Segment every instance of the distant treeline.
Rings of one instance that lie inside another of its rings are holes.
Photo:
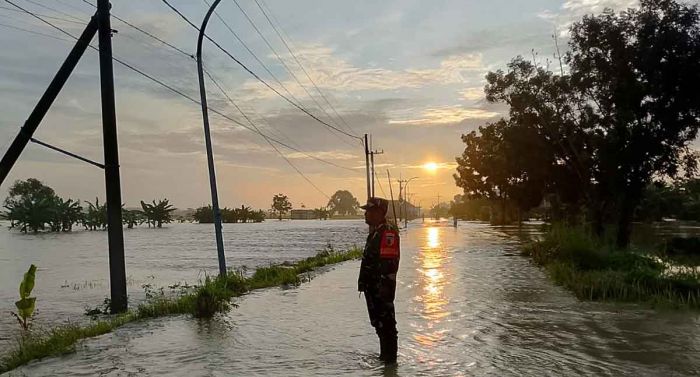
[[[266,217],[264,210],[253,210],[249,207],[243,205],[239,208],[224,208],[220,209],[223,223],[245,223],[250,222],[259,223],[264,221]],[[194,220],[199,223],[212,223],[214,222],[212,206],[198,207],[192,216]]]
[[[641,200],[634,213],[634,220],[638,222],[656,222],[669,219],[700,222],[700,179],[689,179],[676,182],[657,181],[647,186],[644,191]],[[565,217],[567,208],[563,206],[553,197],[545,197],[542,203],[537,207],[522,211],[511,202],[483,199],[471,199],[463,195],[456,195],[449,207],[449,215],[463,220],[480,221],[488,221],[497,224],[505,218],[507,222],[514,222],[520,220],[535,219],[551,221]]]

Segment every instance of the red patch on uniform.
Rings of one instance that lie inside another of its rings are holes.
[[[397,232],[392,230],[386,230],[382,235],[380,246],[380,258],[385,259],[400,259],[400,249],[399,236]]]

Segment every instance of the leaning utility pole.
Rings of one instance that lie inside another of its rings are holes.
[[[124,312],[127,308],[126,272],[124,258],[124,245],[121,212],[121,197],[119,163],[112,59],[110,13],[110,0],[97,0],[97,11],[88,24],[22,127],[0,162],[0,184],[2,184],[29,141],[36,143],[101,168],[105,170],[105,177],[107,204],[111,308],[112,313]],[[98,33],[104,148],[104,164],[98,163],[46,143],[34,139],[33,135],[85,52],[95,35]],[[30,13],[16,4],[10,4],[27,13]]]
[[[218,194],[212,145],[210,131],[206,91],[203,72],[202,56],[202,45],[206,27],[211,16],[221,0],[215,0],[206,14],[199,31],[196,54],[201,104],[203,119],[204,132],[211,192],[212,204],[219,269],[219,275],[224,276],[227,272],[224,249],[222,229],[222,222],[218,199]]]

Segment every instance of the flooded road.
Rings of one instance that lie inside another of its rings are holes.
[[[239,375],[252,376],[473,376],[606,376],[700,376],[700,319],[697,314],[659,312],[635,306],[579,302],[563,289],[553,286],[542,272],[517,254],[517,229],[489,227],[481,224],[461,223],[457,229],[438,224],[412,225],[402,236],[402,257],[396,303],[399,334],[399,366],[386,368],[377,360],[378,342],[368,322],[364,301],[356,292],[357,262],[344,263],[295,289],[267,289],[238,299],[239,308],[209,322],[181,316],[130,324],[113,333],[85,341],[74,354],[39,361],[15,371],[11,375],[51,376],[58,375],[154,375],[209,376]]]

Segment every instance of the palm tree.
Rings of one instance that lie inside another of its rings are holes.
[[[133,228],[133,227],[141,224],[145,221],[143,212],[138,210],[122,210],[122,216],[123,224],[127,225],[128,230]]]
[[[251,221],[256,223],[260,223],[264,221],[266,216],[265,213],[266,212],[262,210],[259,210],[251,212],[250,219]]]
[[[67,232],[72,230],[73,225],[81,222],[83,218],[83,209],[79,201],[74,201],[71,199],[65,200],[59,197],[55,197],[52,213],[53,217],[51,224],[51,230],[56,232],[61,231]]]
[[[245,205],[241,205],[241,208],[237,209],[238,211],[238,216],[242,223],[247,223],[250,218],[252,214],[252,211],[250,207],[246,207]]]
[[[107,225],[107,209],[106,205],[100,205],[98,197],[93,204],[87,200],[88,207],[83,219],[83,224],[86,229],[90,230],[105,229]]]
[[[238,209],[231,209],[227,207],[225,207],[221,209],[220,210],[222,222],[227,223],[237,223],[239,218],[238,211]],[[212,212],[211,206],[208,206],[208,211]],[[213,214],[211,214],[212,220],[211,222],[213,223]]]
[[[177,209],[170,204],[168,199],[164,199],[157,202],[153,200],[151,205],[142,201],[141,200],[141,204],[145,216],[149,225],[153,225],[155,227],[161,228],[163,223],[169,223],[172,221],[172,217],[171,213]]]
[[[36,201],[29,197],[24,197],[17,200],[9,201],[3,206],[8,210],[6,217],[11,223],[11,228],[17,227],[24,233],[31,231],[35,233],[45,228],[45,224],[50,223],[52,219],[53,198],[38,198]]]

